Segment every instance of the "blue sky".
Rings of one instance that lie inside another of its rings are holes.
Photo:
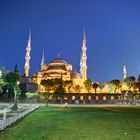
[[[139,56],[140,48],[140,0],[26,0],[22,1],[16,0],[0,0],[0,5],[0,66],[5,66],[12,71],[16,62],[22,75],[23,74],[24,66],[25,49],[26,47],[29,28],[31,28],[32,37],[31,48],[31,64],[30,75],[40,69],[42,53],[43,48],[45,52],[45,62],[47,63],[57,57],[59,51],[61,58],[72,64],[74,69],[79,70],[80,57],[82,44],[82,35],[84,26],[86,27],[87,47],[87,54],[88,58],[87,62],[88,66],[88,77],[94,81],[109,81],[115,78],[118,79],[123,79],[122,67],[124,61],[127,65],[127,71],[128,75],[138,76],[140,72],[140,54]]]

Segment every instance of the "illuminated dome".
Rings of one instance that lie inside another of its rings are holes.
[[[42,64],[41,67],[41,71],[36,74],[38,75],[32,77],[38,77],[41,79],[39,80],[44,79],[61,78],[61,77],[65,80],[70,80],[71,76],[72,69],[72,65],[67,63],[67,62],[60,58],[60,57],[56,57],[58,58],[52,60],[47,64]]]
[[[66,71],[66,66],[64,65],[68,64],[63,60],[61,58],[57,58],[51,61],[50,62],[48,65],[47,71],[50,70],[62,70]]]
[[[72,66],[65,61],[58,57],[59,58],[53,59],[55,60],[50,61],[49,65],[48,63],[47,71],[52,70],[58,70],[71,71],[72,70]]]
[[[57,58],[51,61],[50,62],[48,65],[54,65],[57,64],[55,65],[60,64],[67,64],[67,62],[63,60],[59,57],[57,57]]]

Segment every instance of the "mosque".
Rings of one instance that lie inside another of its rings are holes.
[[[71,80],[73,85],[73,86],[70,91],[72,93],[77,92],[76,87],[79,87],[79,92],[82,93],[86,93],[87,91],[85,88],[84,81],[87,80],[87,58],[86,53],[87,49],[86,42],[86,34],[84,30],[83,34],[83,38],[81,51],[80,66],[80,73],[74,71],[72,65],[66,62],[65,60],[61,59],[60,55],[58,54],[57,58],[56,58],[52,60],[47,64],[44,63],[44,51],[42,57],[42,58],[40,71],[37,72],[32,75],[32,79],[37,85],[38,83],[38,91],[41,92],[45,92],[45,88],[41,85],[41,81],[45,79],[45,80],[50,79],[61,78],[65,81],[67,80]],[[31,41],[31,33],[29,32],[28,42],[27,43],[25,60],[24,73],[25,77],[27,77],[29,76],[30,62]]]
[[[56,58],[52,60],[47,64],[44,63],[44,51],[43,51],[41,64],[40,69],[39,71],[33,74],[30,81],[31,81],[37,85],[38,85],[38,92],[46,92],[46,88],[41,85],[41,81],[44,80],[50,79],[61,78],[65,81],[67,80],[71,80],[72,81],[72,85],[71,89],[66,93],[88,93],[87,89],[85,88],[84,81],[87,80],[87,57],[86,53],[87,49],[86,40],[86,34],[84,30],[83,34],[82,45],[81,49],[80,68],[80,73],[74,71],[72,65],[68,63],[60,57],[59,53],[57,57],[58,58]],[[28,40],[27,43],[25,60],[24,71],[24,77],[29,77],[30,64],[30,60],[31,42],[31,33],[29,32]],[[102,90],[102,93],[109,93],[108,89],[109,85],[109,82],[106,82],[104,87]],[[123,66],[123,78],[125,79],[127,75],[126,67],[125,63]],[[97,93],[101,93],[101,89],[97,88]],[[90,90],[91,93],[94,93],[94,89]],[[126,86],[123,86],[125,91],[126,87]],[[113,91],[110,92],[113,93]],[[118,92],[120,92],[119,90]]]

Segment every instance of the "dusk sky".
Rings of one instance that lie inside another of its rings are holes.
[[[0,0],[0,66],[6,66],[6,68],[12,71],[17,63],[21,74],[23,74],[25,59],[25,49],[27,44],[28,32],[31,27],[31,48],[30,75],[39,70],[42,56],[42,51],[44,48],[45,54],[45,62],[47,63],[58,56],[56,55],[60,53],[61,58],[72,64],[74,69],[76,69],[79,73],[79,67],[82,42],[83,28],[86,27],[87,49],[87,53],[88,77],[94,81],[109,81],[113,79],[122,79],[123,75],[122,70],[124,61],[126,63],[128,75],[133,75],[137,77],[140,73],[140,0]]]

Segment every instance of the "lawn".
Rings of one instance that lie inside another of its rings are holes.
[[[140,107],[84,107],[80,108],[64,107],[41,107],[35,111],[16,123],[0,134],[0,140],[140,140]]]

